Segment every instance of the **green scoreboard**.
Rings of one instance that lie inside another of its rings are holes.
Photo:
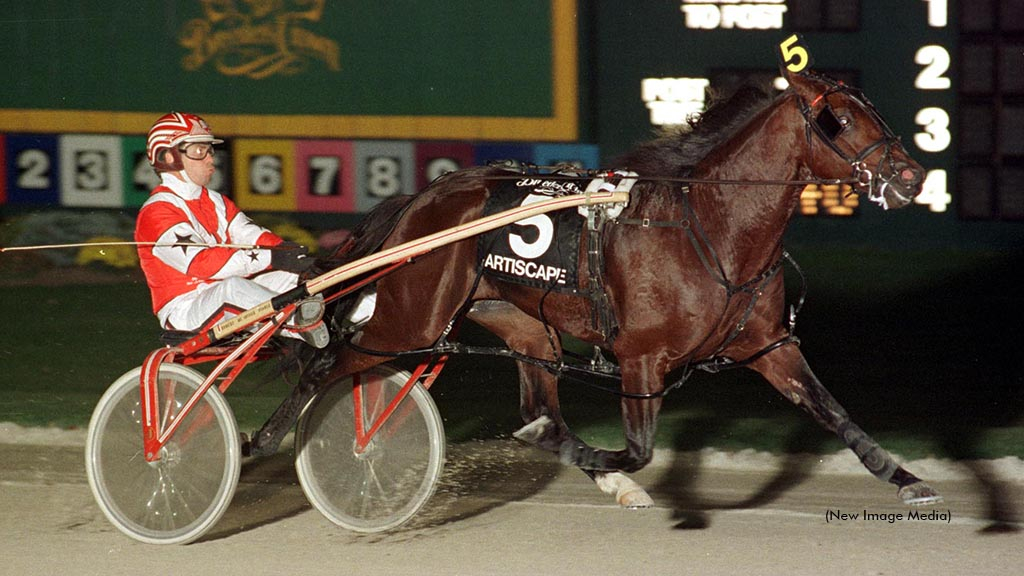
[[[170,110],[194,111],[204,116],[218,132],[229,136],[331,138],[422,138],[563,141],[577,139],[577,112],[575,0],[526,0],[504,1],[446,0],[442,2],[394,1],[283,0],[271,2],[191,0],[174,1],[50,0],[4,6],[0,35],[4,40],[4,88],[0,95],[0,132],[22,131],[144,133],[155,118]]]

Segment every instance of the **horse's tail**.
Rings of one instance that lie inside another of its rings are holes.
[[[329,256],[318,258],[316,264],[306,275],[306,279],[314,277],[376,252],[391,234],[412,202],[419,194],[395,196],[384,200],[376,205],[359,223],[344,242],[332,251]],[[491,167],[473,167],[444,174],[433,181],[420,195],[439,190],[456,193],[465,189],[479,189],[481,178],[501,170]]]
[[[400,195],[386,199],[375,206],[359,223],[351,232],[344,242],[334,249],[330,255],[316,259],[316,263],[307,274],[307,277],[314,277],[376,252],[392,232],[415,195]]]
[[[330,255],[318,258],[312,267],[301,278],[306,281],[376,252],[390,235],[415,196],[411,195],[399,195],[382,201],[367,213],[342,244],[335,248]],[[335,317],[344,316],[354,303],[354,298],[344,297],[329,306],[324,317]],[[343,284],[329,290],[325,297],[343,288]]]

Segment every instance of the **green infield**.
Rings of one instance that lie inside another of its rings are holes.
[[[895,253],[830,247],[802,247],[791,250],[807,275],[808,300],[796,323],[803,350],[815,372],[861,426],[892,451],[906,458],[932,456],[962,459],[1024,455],[1024,398],[1021,359],[1023,295],[1014,282],[1022,257],[1013,254],[966,252]],[[21,271],[0,261],[0,311],[4,324],[0,344],[0,420],[27,426],[85,427],[95,403],[110,382],[139,363],[157,345],[158,328],[150,309],[148,292],[136,273],[117,273],[112,283],[96,283],[93,277],[64,267],[39,270],[31,284],[13,280]],[[666,398],[657,435],[659,447],[693,450],[709,447],[731,450],[750,448],[767,451],[825,453],[839,451],[841,444],[768,386],[757,374],[742,369],[715,374],[698,373]],[[432,390],[452,441],[507,437],[520,425],[515,365],[509,360],[484,357],[455,357]],[[567,421],[584,439],[613,449],[623,446],[616,396],[576,382],[565,382],[560,393]],[[289,389],[272,361],[251,367],[227,394],[243,431],[257,428]],[[495,343],[492,336],[468,326],[461,339],[476,343]],[[796,273],[786,271],[795,298]]]

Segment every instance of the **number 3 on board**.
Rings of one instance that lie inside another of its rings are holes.
[[[793,34],[782,42],[779,46],[779,53],[782,63],[789,72],[794,73],[800,73],[807,69],[812,63],[812,59],[807,49],[802,36],[798,34]]]

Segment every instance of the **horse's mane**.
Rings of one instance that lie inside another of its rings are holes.
[[[713,149],[732,135],[755,115],[769,105],[774,98],[768,88],[746,83],[726,98],[713,97],[713,101],[706,111],[684,125],[667,130],[658,138],[642,143],[618,158],[613,165],[634,171],[642,175],[683,176]]]

